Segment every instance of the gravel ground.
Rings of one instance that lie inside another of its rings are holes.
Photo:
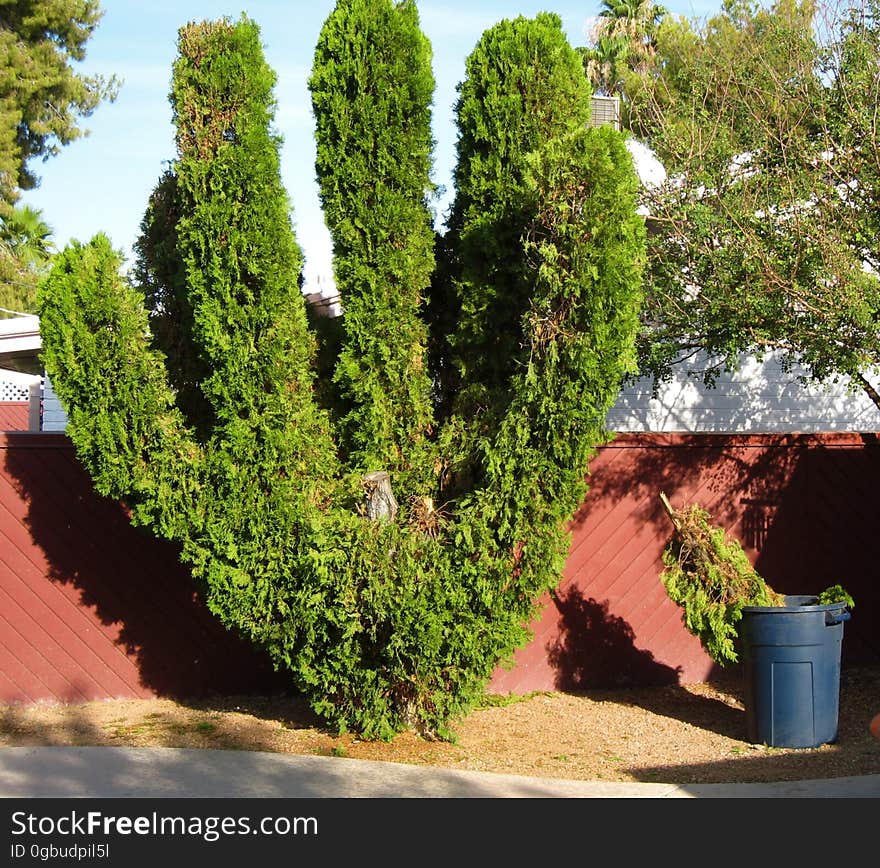
[[[0,706],[0,746],[57,745],[172,746],[274,751],[288,753],[343,756],[469,770],[598,781],[684,783],[760,782],[880,774],[880,741],[869,734],[870,720],[880,712],[880,666],[845,668],[841,677],[838,741],[810,749],[772,748],[747,742],[741,678],[685,686],[591,691],[581,694],[541,693],[522,698],[487,697],[485,705],[456,724],[457,742],[429,741],[405,732],[390,742],[370,742],[328,731],[297,696],[233,696],[182,702],[167,700],[107,700],[75,705],[48,704]]]

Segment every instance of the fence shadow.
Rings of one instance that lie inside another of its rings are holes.
[[[43,656],[57,661],[55,694],[64,699],[63,691],[79,679],[77,694],[85,691],[85,699],[130,695],[153,695],[175,699],[229,693],[264,692],[281,689],[286,681],[274,670],[267,657],[225,629],[207,609],[188,570],[180,564],[175,547],[130,524],[123,505],[98,495],[65,438],[22,434],[32,439],[10,444],[5,450],[0,480],[0,505],[11,518],[2,529],[17,560],[10,581],[17,582],[22,598],[33,600],[33,618],[40,631],[34,639],[50,648]]]
[[[678,683],[680,670],[656,661],[652,653],[636,648],[634,631],[625,620],[610,613],[608,605],[587,597],[576,587],[572,586],[552,596],[553,602],[560,614],[559,634],[550,644],[547,651],[549,661],[556,671],[555,682],[556,689],[566,692],[574,692],[599,687],[621,687],[637,685],[665,685]]]

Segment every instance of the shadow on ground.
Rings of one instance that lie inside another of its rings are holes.
[[[880,709],[880,666],[844,667],[841,674],[838,736],[835,742],[813,748],[785,749],[744,743],[740,752],[726,760],[703,763],[677,764],[673,767],[643,766],[630,767],[626,770],[640,781],[659,781],[684,784],[724,783],[733,780],[740,782],[792,781],[833,777],[880,774],[880,742],[869,733],[871,717]],[[675,714],[679,719],[745,742],[746,736],[746,711],[732,708],[721,709],[710,700],[701,701],[696,696],[693,703],[683,702]],[[735,692],[742,699],[742,689],[727,679],[724,692]],[[650,709],[650,704],[642,701],[641,705]],[[669,714],[669,708],[659,713]]]
[[[284,756],[266,753],[229,750],[174,750],[160,747],[144,748],[60,747],[55,749],[37,748],[5,748],[0,755],[0,793],[4,797],[114,797],[278,798],[363,797],[379,798],[410,797],[489,797],[498,795],[496,787],[449,769],[432,769],[427,775],[424,769],[380,763],[365,763],[312,756]],[[538,779],[521,779],[518,792],[509,795],[552,795],[551,785]]]

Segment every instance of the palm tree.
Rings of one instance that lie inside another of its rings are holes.
[[[649,0],[602,0],[602,7],[598,17],[608,22],[608,32],[613,35],[621,35],[629,38],[633,43],[646,41],[652,38],[661,20],[669,12],[664,7]]]
[[[661,21],[669,12],[666,8],[649,0],[602,0],[602,6],[594,32],[597,48],[600,38],[610,38],[624,42],[626,46],[626,56],[630,70],[638,72],[646,72],[655,53],[655,38],[657,29]]]
[[[596,93],[609,96],[619,93],[623,86],[622,73],[627,68],[626,63],[629,53],[627,41],[620,36],[600,35],[595,39],[594,47],[580,49],[586,73]]]
[[[28,206],[15,206],[4,210],[0,215],[0,307],[17,312],[35,312],[35,292],[40,278],[49,268],[54,250],[51,227],[43,220],[42,211]]]

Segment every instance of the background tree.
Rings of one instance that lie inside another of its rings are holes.
[[[588,45],[579,49],[582,57],[586,73],[596,92],[605,95],[615,95],[621,98],[621,113],[624,123],[628,123],[629,105],[636,94],[649,85],[657,64],[657,35],[665,20],[670,17],[665,7],[650,0],[602,0],[601,8],[590,29]]]
[[[651,215],[648,276],[640,352],[640,370],[663,378],[679,360],[704,351],[711,359],[703,374],[710,383],[721,367],[735,367],[742,353],[780,352],[785,365],[802,364],[813,379],[850,376],[880,405],[870,377],[880,361],[880,290],[875,225],[877,186],[873,155],[877,141],[871,94],[876,94],[878,53],[876,3],[817,11],[813,3],[782,0],[767,9],[751,3],[728,2],[721,14],[694,28],[690,52],[659,64],[649,99],[637,106],[633,125],[648,141],[668,170],[668,183],[644,193]],[[682,46],[681,32],[668,45]]]
[[[827,335],[806,355],[812,369],[820,375],[841,370],[854,379],[880,408],[877,373],[880,368],[880,195],[880,168],[876,159],[880,149],[880,124],[875,107],[880,103],[880,4],[875,0],[838,6],[824,13],[823,20],[836,37],[827,48],[821,76],[829,82],[825,90],[817,155],[810,165],[824,182],[817,192],[817,206],[823,233],[830,231],[832,242],[839,244],[839,261],[849,264],[851,281],[836,280],[844,289],[846,328],[829,340]]]
[[[299,278],[302,263],[279,178],[278,139],[271,132],[274,76],[262,57],[257,26],[246,18],[188,25],[180,30],[172,93],[179,156],[150,199],[141,246],[143,287],[128,287],[104,235],[61,253],[40,297],[45,364],[69,413],[69,433],[100,492],[127,500],[135,521],[178,543],[211,608],[228,625],[264,648],[329,723],[373,737],[389,737],[406,726],[448,738],[450,721],[472,705],[496,666],[527,640],[540,593],[558,584],[568,547],[567,525],[586,488],[587,465],[622,376],[632,365],[644,244],[642,220],[635,213],[637,182],[622,136],[611,129],[587,130],[582,122],[589,89],[556,17],[517,23],[510,33],[507,73],[489,63],[497,88],[483,91],[478,62],[462,88],[473,116],[490,116],[494,98],[509,111],[514,137],[499,166],[511,180],[478,187],[479,165],[464,145],[458,177],[472,191],[449,256],[469,281],[460,297],[469,317],[463,340],[453,342],[468,395],[490,384],[496,401],[475,432],[470,398],[432,415],[421,368],[428,341],[419,302],[429,273],[431,246],[426,232],[429,158],[427,51],[413,4],[378,0],[340,0],[321,33],[311,80],[319,139],[318,170],[340,272],[346,323],[335,379],[344,412],[325,411]],[[502,366],[482,359],[491,348],[483,307],[505,307],[495,283],[505,290],[518,340]],[[480,210],[506,220],[492,256],[511,271],[478,273],[469,226],[480,226]],[[377,477],[363,471],[378,461],[400,507],[377,518],[364,500]],[[577,76],[548,76],[539,51],[552,32],[557,57],[573,58]],[[553,125],[536,131],[528,108],[554,106]],[[351,429],[357,417],[372,427],[369,441]],[[359,117],[348,117],[344,100],[355,100]],[[473,386],[474,370],[489,378]]]
[[[667,13],[666,9],[661,5],[648,0],[602,0],[601,8],[598,14],[602,31],[612,36],[621,36],[628,42],[634,55],[652,55],[654,50],[653,40],[659,22]]]
[[[5,209],[0,215],[0,307],[10,311],[30,313],[36,311],[36,291],[39,280],[49,269],[54,248],[51,238],[52,230],[43,219],[41,211],[27,206],[17,206]]]
[[[119,84],[114,77],[86,76],[75,72],[72,62],[84,60],[87,43],[103,14],[97,0],[5,0],[0,6],[0,54],[4,59],[0,72],[0,203],[10,204],[17,200],[21,190],[33,189],[39,181],[29,165],[36,158],[46,159],[83,134],[79,119],[89,116],[102,100],[115,98]]]
[[[581,48],[581,54],[586,74],[596,93],[605,96],[619,95],[622,89],[629,54],[626,40],[620,36],[614,36],[595,32],[590,46]]]

